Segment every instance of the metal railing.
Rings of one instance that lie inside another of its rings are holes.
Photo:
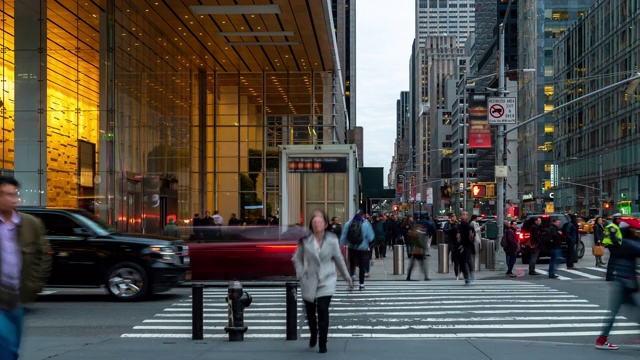
[[[298,323],[297,298],[298,281],[276,282],[270,282],[249,282],[242,284],[243,288],[266,288],[285,287],[286,309],[286,340],[297,340],[299,329],[301,329],[303,320]],[[204,336],[204,287],[219,288],[229,288],[229,282],[202,281],[202,282],[192,282],[192,340],[203,340]]]

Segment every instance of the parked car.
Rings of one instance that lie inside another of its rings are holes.
[[[278,226],[205,226],[192,229],[195,235],[189,245],[192,275],[192,280],[262,280],[295,278],[295,269],[291,260],[298,244],[298,240],[306,233],[307,229],[302,227],[290,227],[282,233],[282,228]]]
[[[542,238],[544,239],[543,244],[540,249],[540,258],[545,257],[550,257],[550,252],[547,245],[549,241],[549,234],[548,230],[554,220],[560,219],[561,223],[560,224],[561,227],[566,223],[570,221],[570,217],[565,214],[539,214],[535,215],[530,215],[524,220],[521,230],[516,234],[521,245],[521,250],[520,255],[524,264],[528,264],[531,254],[531,249],[525,245],[527,244],[531,235],[529,231],[537,218],[541,218]],[[576,246],[576,251],[577,259],[583,258],[585,251],[585,246],[581,239],[578,239]],[[564,258],[567,256],[568,248],[565,242],[563,241],[561,249]]]
[[[189,271],[188,247],[183,245],[183,241],[172,238],[139,234],[119,234],[100,219],[87,211],[76,209],[20,208],[19,211],[32,215],[43,221],[53,251],[51,275],[46,286],[73,287],[97,287],[104,286],[109,294],[117,300],[128,301],[140,300],[150,294],[167,291],[183,282]]]

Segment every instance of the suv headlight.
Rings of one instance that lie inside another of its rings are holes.
[[[170,263],[175,263],[177,258],[175,253],[173,247],[169,246],[151,246],[149,251],[156,253],[160,255],[160,257],[158,260],[163,262]]]

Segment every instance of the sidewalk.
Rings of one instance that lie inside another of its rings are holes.
[[[404,270],[402,274],[398,275],[394,275],[394,254],[392,249],[388,248],[386,258],[375,259],[375,256],[372,256],[373,265],[370,269],[370,277],[365,281],[386,280],[405,280],[407,275],[407,270],[410,263],[411,259],[407,258],[406,251],[404,257]],[[450,264],[450,258],[448,255],[449,265],[449,273],[438,273],[438,247],[430,247],[430,256],[426,257],[426,261],[428,265],[430,280],[451,280],[455,279],[455,275],[452,262]],[[504,273],[486,269],[484,264],[481,264],[480,271],[476,271],[474,275],[477,280],[504,275]],[[423,280],[421,273],[421,269],[418,263],[416,263],[413,270],[412,279],[419,280]]]
[[[580,360],[609,358],[622,359],[638,359],[640,355],[640,347],[635,345],[625,346],[619,350],[606,352],[594,349],[593,345],[512,340],[468,339],[401,340],[359,339],[329,339],[327,354],[317,354],[317,348],[309,349],[305,340],[292,341],[278,340],[246,340],[240,344],[221,340],[192,341],[187,339],[163,340],[159,339],[85,338],[35,338],[31,337],[24,340],[21,360],[39,360],[53,358],[63,360],[88,360],[134,359],[173,360],[177,359],[192,360],[197,359],[236,360],[240,359],[281,360],[308,358],[361,360],[418,359],[426,358],[443,360],[476,359],[546,359]]]

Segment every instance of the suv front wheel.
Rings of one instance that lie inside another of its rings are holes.
[[[123,262],[115,264],[107,273],[106,286],[108,293],[117,300],[122,301],[134,301],[139,300],[145,297],[149,291],[149,285],[147,272],[138,264],[131,262]]]

